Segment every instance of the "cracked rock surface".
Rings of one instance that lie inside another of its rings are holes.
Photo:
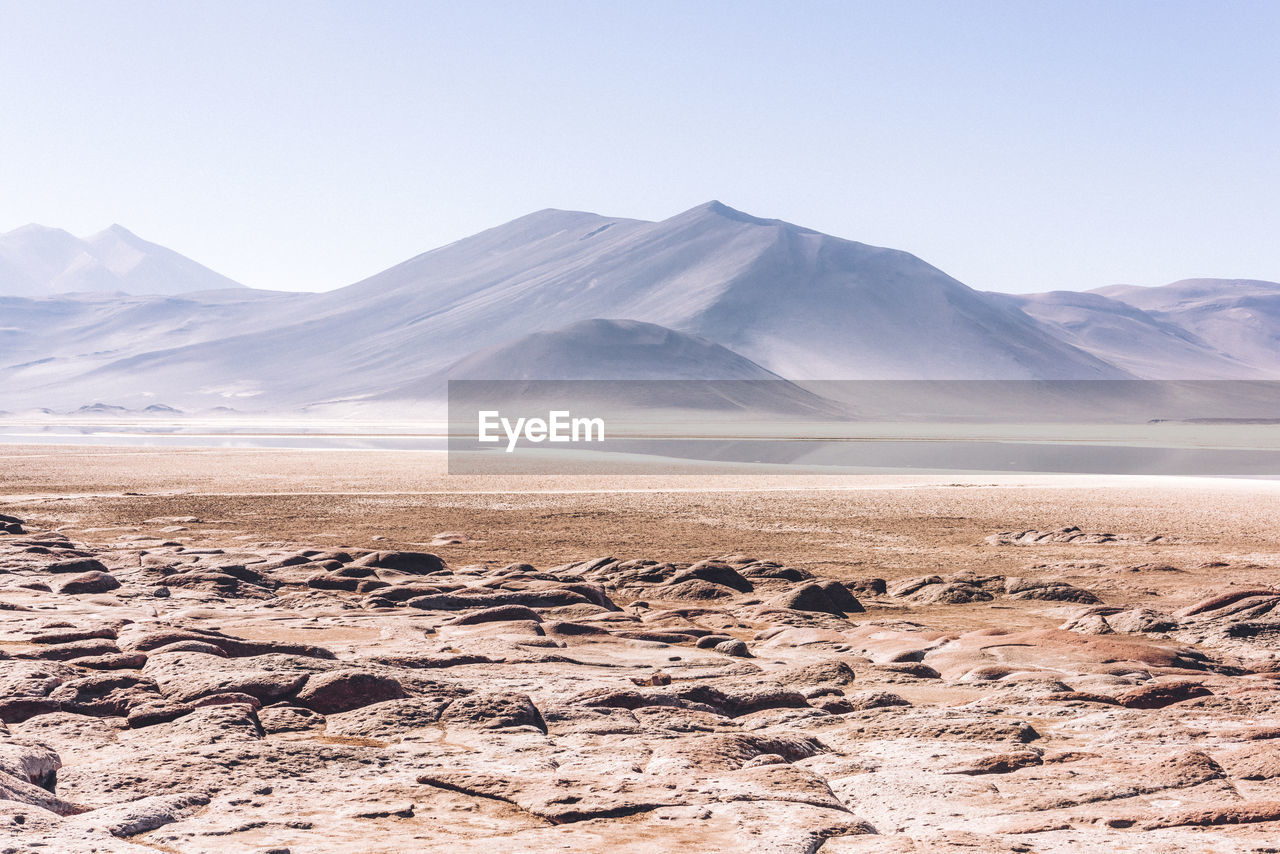
[[[991,529],[965,546],[981,553],[970,565],[921,574],[721,553],[678,559],[584,554],[560,563],[517,554],[466,560],[477,532],[451,535],[447,555],[397,542],[355,545],[258,538],[239,529],[169,540],[163,519],[105,533],[71,527],[47,513],[18,515],[21,531],[0,537],[0,851],[118,852],[612,851],[905,852],[926,851],[1269,851],[1280,836],[1280,592],[1259,573],[1228,589],[1183,588],[1166,602],[1123,585],[1138,550],[1180,548],[1161,534]],[[1184,572],[1170,565],[1138,573],[1175,580]]]

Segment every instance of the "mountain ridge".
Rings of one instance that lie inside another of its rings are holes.
[[[225,403],[291,409],[338,400],[371,400],[445,374],[449,367],[542,333],[572,334],[573,324],[603,318],[658,327],[675,336],[704,341],[786,380],[883,379],[1001,379],[1280,378],[1280,285],[1253,280],[1192,280],[1149,290],[1117,285],[1088,292],[1012,295],[976,291],[911,253],[826,235],[782,220],[761,218],[712,200],[658,222],[547,208],[413,257],[341,289],[317,294],[282,294],[243,288],[165,296],[0,297],[7,322],[0,327],[0,407],[84,404],[99,399],[136,408],[158,398],[192,412]],[[154,247],[120,226],[96,234],[129,260],[133,240]],[[24,239],[48,244],[52,260],[75,236],[39,227]],[[582,344],[559,339],[571,351]]]
[[[245,286],[172,250],[144,239],[117,223],[82,239],[63,229],[31,223],[0,235],[0,295],[36,297],[75,293],[124,293],[134,295],[168,295],[226,289],[241,289]]]

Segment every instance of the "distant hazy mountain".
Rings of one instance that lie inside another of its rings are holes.
[[[1171,322],[1195,335],[1212,349],[1273,378],[1280,377],[1280,283],[1253,280],[1191,279],[1156,288],[1117,286],[1101,289],[1097,292],[1141,309],[1165,321]]]
[[[659,223],[607,218],[578,212],[546,210],[416,258],[351,287],[322,296],[320,300],[364,328],[367,320],[400,312],[407,321],[396,335],[397,343],[431,359],[409,343],[420,335],[467,352],[589,317],[615,317],[646,321],[712,340],[789,379],[945,377],[949,378],[1120,377],[1125,373],[1051,336],[1020,310],[976,292],[910,254],[835,238],[776,220],[758,219],[713,201]]]
[[[69,410],[100,401],[140,409],[154,403],[178,404],[183,410],[199,410],[259,396],[253,366],[247,363],[233,379],[216,370],[201,371],[198,365],[167,364],[167,354],[186,350],[199,342],[224,341],[229,334],[264,335],[306,296],[241,288],[178,296],[77,295],[32,299],[0,296],[0,402],[0,408],[50,407]],[[132,370],[132,360],[145,358],[154,370]],[[291,401],[262,403],[268,406],[294,405]]]
[[[843,379],[1015,379],[1280,378],[1280,284],[1201,280],[1157,288],[1108,287],[1097,292],[1014,296],[977,292],[910,254],[840,239],[776,220],[754,218],[713,201],[658,223],[547,209],[426,253],[348,287],[324,294],[280,294],[237,288],[169,296],[81,295],[38,299],[0,297],[0,409],[45,406],[73,409],[98,401],[140,410],[159,401],[191,413],[227,405],[240,409],[292,409],[331,401],[374,401],[423,395],[459,371],[511,377],[676,377],[759,372],[796,381]],[[15,258],[24,258],[21,282],[91,280],[67,259],[68,247],[93,244],[92,263],[133,281],[177,281],[176,275],[142,274],[176,258],[208,274],[203,267],[115,229],[84,242],[54,230],[28,228],[3,236],[0,281],[18,282]]]
[[[628,320],[588,319],[554,330],[535,333],[471,355],[435,375],[389,392],[385,399],[405,401],[442,397],[448,380],[521,381],[516,386],[479,383],[469,391],[479,399],[514,398],[525,402],[530,396],[551,397],[550,403],[568,400],[658,408],[745,409],[801,415],[815,413],[830,414],[844,410],[715,343],[654,324]],[[567,380],[537,387],[530,381]]]
[[[121,226],[114,225],[88,238],[80,239],[63,230],[32,224],[0,235],[0,296],[22,296],[35,297],[66,293],[113,293],[170,295],[190,292],[244,287],[238,283],[164,247],[143,240]]]
[[[1006,298],[1051,328],[1057,336],[1137,376],[1150,379],[1280,379],[1280,284],[1253,280],[1194,279],[1159,287],[1111,286],[1085,293],[1061,292]]]
[[[438,376],[448,379],[495,380],[662,380],[694,379],[701,380],[778,380],[782,378],[718,344],[649,323],[630,320],[588,319],[554,330],[530,334],[508,343],[472,354],[451,366]]]

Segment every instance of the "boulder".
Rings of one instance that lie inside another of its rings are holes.
[[[335,671],[313,675],[295,695],[293,701],[298,705],[326,715],[348,711],[372,704],[406,697],[404,689],[396,679],[366,671],[352,669]]]
[[[430,553],[391,551],[381,551],[368,554],[354,561],[354,565],[359,566],[394,570],[411,575],[428,575],[447,571],[447,566],[439,556]]]
[[[512,604],[482,609],[450,620],[446,625],[471,625],[489,622],[499,622],[523,620],[530,620],[537,623],[542,623],[542,618],[538,613],[530,608],[522,605]]]
[[[58,585],[57,592],[65,594],[95,594],[108,592],[120,588],[120,582],[113,576],[103,571],[91,571],[77,575]]]
[[[779,607],[802,611],[825,613],[841,617],[845,616],[847,610],[835,601],[839,599],[847,605],[849,599],[856,607],[855,612],[861,612],[863,608],[842,585],[843,596],[837,593],[834,597],[832,591],[818,583],[806,583],[771,599],[769,604]]]
[[[755,589],[753,583],[727,564],[710,561],[701,561],[674,575],[670,580],[669,584],[675,584],[692,579],[699,579],[717,585],[727,587],[739,592],[750,592]]]
[[[1179,681],[1181,682],[1164,682],[1136,687],[1116,695],[1115,700],[1123,707],[1137,709],[1158,709],[1194,698],[1212,695],[1210,690],[1198,682]]]
[[[441,720],[457,725],[475,725],[489,729],[523,726],[532,726],[546,733],[547,726],[540,712],[527,695],[511,692],[467,696],[456,699],[444,709]]]
[[[68,680],[53,691],[49,698],[59,702],[63,711],[92,716],[126,716],[132,707],[160,700],[160,694],[155,683],[151,680],[143,677],[120,673],[104,673]]]
[[[98,560],[90,558],[74,558],[53,563],[45,566],[43,571],[54,574],[82,574],[92,572],[106,573],[108,571],[106,566]]]

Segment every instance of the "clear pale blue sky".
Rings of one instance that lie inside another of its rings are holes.
[[[785,219],[837,235],[911,251],[978,289],[1028,291],[1215,276],[1280,278],[1280,2],[1146,0],[794,2],[682,0],[568,2],[233,0],[0,0],[0,231],[35,221],[87,235],[115,221],[254,287],[327,289],[354,281],[423,251],[546,206],[659,220],[712,198],[758,215]]]

